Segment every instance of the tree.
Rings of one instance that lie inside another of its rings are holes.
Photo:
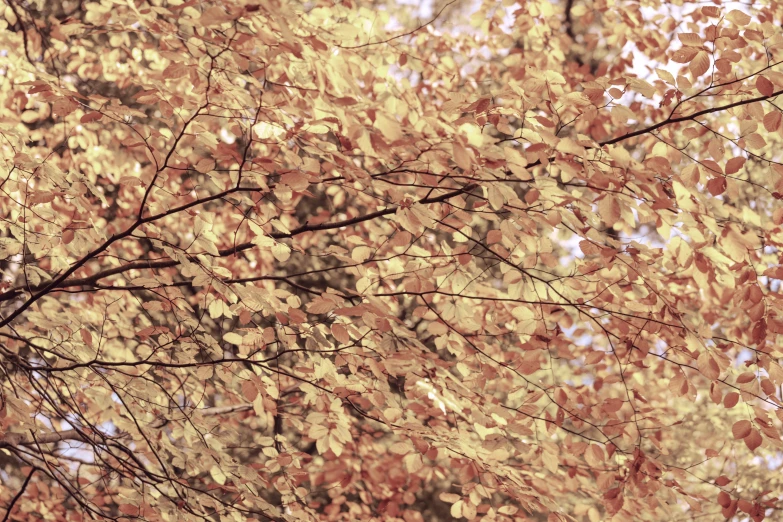
[[[162,520],[518,520],[579,521],[764,519],[780,517],[783,296],[780,292],[783,209],[782,119],[783,6],[777,3],[607,2],[603,0],[436,2],[415,8],[388,1],[133,0],[126,2],[4,0],[0,53],[0,273],[0,507],[3,521]]]

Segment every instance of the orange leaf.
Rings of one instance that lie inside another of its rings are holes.
[[[591,242],[586,240],[582,240],[579,244],[580,249],[585,256],[597,255],[602,251],[598,246]]]
[[[763,124],[765,129],[770,132],[774,132],[778,130],[781,126],[781,122],[783,119],[783,117],[779,111],[773,110],[765,115],[763,119]]]
[[[732,10],[726,15],[726,19],[727,19],[735,24],[740,26],[744,26],[748,24],[751,20],[750,16],[745,13],[738,10]]]
[[[588,354],[585,358],[585,365],[593,365],[598,363],[602,361],[605,355],[605,352],[599,351],[593,351]]]
[[[707,72],[708,68],[709,70],[710,62],[709,55],[704,51],[699,51],[692,59],[689,64],[689,69],[694,77],[698,77]]]
[[[697,365],[701,373],[710,380],[716,380],[720,375],[720,370],[717,364],[710,354],[705,351],[700,354],[697,360]]]
[[[350,341],[350,336],[345,326],[336,323],[331,326],[331,333],[340,343],[345,344]]]
[[[720,11],[718,7],[714,6],[705,6],[701,8],[701,12],[704,16],[711,17],[715,18],[720,16]]]
[[[766,146],[766,141],[760,134],[756,133],[751,133],[744,138],[747,145],[751,148],[756,149],[760,149]]]
[[[680,41],[683,45],[700,47],[703,45],[703,41],[700,35],[696,33],[679,33],[678,37]]]

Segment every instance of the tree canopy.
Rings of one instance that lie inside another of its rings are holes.
[[[584,0],[434,0],[415,6],[393,0],[59,0],[3,0],[0,25],[0,509],[2,521],[482,520],[563,522],[780,519],[783,500],[782,450],[783,218],[783,3],[767,2]]]

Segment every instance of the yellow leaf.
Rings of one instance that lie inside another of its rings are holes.
[[[598,210],[600,215],[607,226],[611,226],[620,221],[621,213],[621,208],[617,198],[608,192],[598,203]]]
[[[491,207],[496,210],[500,210],[503,206],[505,202],[503,195],[499,189],[495,185],[491,185],[488,189],[488,197]]]
[[[415,473],[420,470],[423,466],[422,458],[420,454],[416,453],[410,453],[403,458],[403,461],[408,472],[411,473]]]
[[[569,138],[562,138],[558,143],[556,147],[557,151],[581,157],[584,157],[585,152],[585,148]]]
[[[223,471],[218,465],[215,465],[210,468],[210,475],[218,484],[223,485],[226,483],[227,476]]]
[[[222,336],[224,340],[229,343],[237,346],[241,345],[243,341],[243,337],[236,333],[232,332],[228,332]]]
[[[611,146],[609,149],[609,154],[617,163],[621,167],[628,167],[631,163],[632,160],[630,155],[626,149],[619,145],[617,146]]]
[[[228,317],[229,318],[233,316],[233,315],[228,305],[224,301],[217,299],[210,303],[208,308],[209,314],[212,319],[216,319],[222,316]]]
[[[265,140],[270,139],[275,139],[279,138],[285,134],[285,129],[275,124],[268,122],[262,122],[253,126],[253,130],[259,139]]]
[[[20,118],[22,122],[27,123],[33,123],[37,121],[41,117],[37,111],[29,110],[23,112]]]
[[[465,171],[470,171],[472,167],[473,161],[473,156],[472,152],[465,148],[464,146],[457,142],[453,142],[453,149],[454,155],[453,157],[454,161],[459,167]]]
[[[364,246],[359,246],[353,249],[351,256],[354,261],[358,263],[362,263],[368,259],[372,256],[373,251],[370,247]]]
[[[554,474],[558,472],[559,461],[558,456],[545,450],[542,454],[542,460],[545,467],[549,472]]]
[[[271,248],[272,253],[276,260],[280,262],[284,262],[288,260],[290,256],[291,249],[286,244],[282,243],[277,243]]]
[[[634,77],[630,77],[627,81],[631,89],[632,89],[640,93],[644,96],[648,98],[652,98],[655,93],[655,87],[648,82],[642,79]]]
[[[462,512],[464,501],[460,500],[451,505],[450,514],[453,518],[457,519],[462,518]]]
[[[655,69],[656,72],[659,78],[665,82],[673,86],[677,84],[672,74],[667,71],[663,69]]]
[[[316,124],[307,126],[304,130],[311,133],[318,134],[324,134],[330,131],[329,127],[323,124]]]
[[[325,427],[321,425],[311,425],[311,426],[308,432],[308,437],[315,440],[327,437],[330,431]]]
[[[402,138],[403,134],[400,125],[395,119],[384,113],[381,113],[376,116],[375,127],[380,130],[383,135],[389,142],[393,142]]]

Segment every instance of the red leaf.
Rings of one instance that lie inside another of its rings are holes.
[[[755,428],[743,439],[746,445],[752,452],[761,445],[763,441],[762,437],[759,431]]]
[[[773,95],[774,91],[774,86],[771,81],[763,76],[757,76],[756,81],[756,87],[762,95],[768,97]]]
[[[88,122],[99,120],[103,115],[99,112],[89,112],[84,115],[80,118],[80,122],[83,123],[90,123]]]
[[[738,501],[738,506],[740,510],[746,513],[750,513],[753,508],[753,504],[750,501],[742,499]]]
[[[746,420],[740,420],[735,423],[732,427],[732,433],[735,439],[743,439],[749,435],[753,429],[750,421]]]
[[[728,409],[733,408],[738,402],[739,398],[739,394],[735,392],[730,392],[725,396],[724,401],[724,407]]]
[[[726,179],[723,177],[717,177],[712,179],[707,182],[707,189],[713,196],[717,196],[725,192],[727,185]]]
[[[715,480],[715,484],[721,487],[725,486],[731,482],[726,476],[722,475]]]
[[[728,160],[725,170],[725,174],[728,175],[734,174],[740,170],[746,161],[744,157],[736,157]]]

